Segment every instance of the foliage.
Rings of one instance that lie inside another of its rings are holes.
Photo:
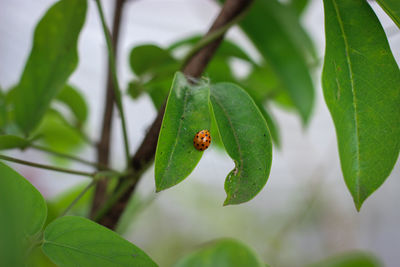
[[[135,100],[145,93],[150,96],[157,111],[166,106],[155,154],[155,187],[158,192],[176,185],[189,176],[204,154],[193,147],[193,137],[200,130],[210,130],[213,143],[231,157],[236,167],[228,173],[225,183],[226,198],[224,205],[245,203],[255,197],[264,187],[268,179],[272,162],[272,142],[280,147],[280,131],[269,106],[274,105],[287,111],[296,112],[305,126],[311,119],[314,102],[313,67],[319,60],[313,42],[301,25],[300,17],[307,5],[308,0],[294,0],[283,3],[276,0],[256,0],[245,12],[238,25],[262,56],[258,62],[232,40],[224,39],[205,70],[203,78],[190,77],[180,72],[193,54],[225,33],[221,32],[212,40],[195,35],[179,40],[164,49],[151,43],[133,47],[129,58],[130,68],[136,77],[128,84],[127,93]],[[0,150],[19,149],[38,149],[68,160],[73,160],[96,168],[95,172],[85,172],[29,162],[1,155],[1,159],[61,172],[86,176],[93,180],[84,188],[70,193],[56,201],[47,205],[41,194],[22,176],[5,164],[0,163],[0,237],[0,266],[20,266],[30,260],[47,264],[49,259],[59,266],[158,266],[143,250],[94,221],[81,217],[64,215],[79,204],[85,206],[81,214],[86,216],[92,186],[102,179],[115,178],[106,190],[110,197],[101,208],[108,210],[128,188],[139,180],[146,167],[132,166],[120,171],[69,154],[81,147],[94,144],[84,132],[89,116],[85,97],[67,81],[78,64],[77,42],[86,19],[87,0],[59,0],[43,16],[36,27],[32,43],[32,48],[18,83],[7,90],[0,89]],[[400,72],[391,52],[386,36],[378,19],[366,1],[324,0],[326,47],[322,77],[323,94],[335,126],[343,175],[358,211],[366,199],[385,182],[397,160],[400,148]],[[265,266],[254,252],[240,241],[229,239],[219,239],[200,248],[178,261],[175,266]],[[114,59],[113,49],[100,1],[95,0],[107,42],[116,103],[121,116],[126,156],[130,156],[123,108]],[[381,266],[378,260],[366,253],[349,253],[310,266]],[[396,25],[400,27],[400,2],[393,0],[376,0]],[[233,64],[235,60],[249,69],[248,74],[241,76],[235,72]]]

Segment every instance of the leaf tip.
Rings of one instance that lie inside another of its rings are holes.
[[[362,208],[363,201],[355,201],[355,207],[358,213],[359,211],[360,213],[361,206]]]
[[[157,187],[156,188],[155,192],[158,193],[162,191],[164,189]]]
[[[231,197],[232,196],[228,195],[223,204],[223,207],[233,204],[231,201]]]

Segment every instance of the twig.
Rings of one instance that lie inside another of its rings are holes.
[[[11,157],[3,155],[0,155],[0,160],[4,160],[12,162],[29,166],[39,168],[55,171],[60,172],[77,175],[90,177],[92,178],[97,174],[95,173],[86,172],[82,171],[79,171],[63,168],[47,165],[32,162],[18,159]]]
[[[117,76],[116,69],[115,59],[113,46],[108,28],[107,27],[103,11],[100,0],[95,0],[97,6],[101,21],[107,45],[109,58],[110,68],[112,76],[114,93],[116,104],[120,114],[123,133],[124,145],[126,161],[128,166],[130,156],[129,149],[129,143],[127,131],[126,121],[122,103],[121,92]]]
[[[229,29],[240,21],[246,15],[248,10],[250,9],[250,4],[249,6],[232,20],[230,21],[226,24],[212,32],[206,35],[195,44],[188,52],[184,57],[182,61],[183,62],[182,67],[183,68],[187,65],[190,59],[201,49],[210,43],[214,41],[224,35]]]
[[[159,111],[156,118],[131,161],[131,167],[134,173],[143,173],[151,164],[153,160],[157,144],[158,136],[160,129],[165,108],[164,105]],[[187,62],[183,69],[184,74],[189,77],[199,78],[207,66],[224,37],[224,34],[221,35],[205,46],[192,56]],[[228,24],[242,14],[251,4],[254,0],[227,0],[221,10],[210,29],[206,35],[210,35],[214,32]],[[101,218],[98,218],[100,223],[112,229],[117,225],[118,221],[128,202],[131,195],[135,189],[140,177],[140,175],[128,188],[124,194],[120,198]],[[122,178],[119,185],[123,182]]]
[[[49,148],[43,147],[39,145],[33,144],[32,143],[29,147],[43,152],[67,159],[68,159],[87,165],[98,168],[106,170],[110,170],[109,168],[101,164],[89,161],[72,155],[66,154],[53,150]]]
[[[105,96],[105,101],[102,127],[100,140],[97,146],[97,160],[99,164],[107,166],[109,165],[110,148],[111,138],[111,133],[113,118],[114,104],[115,98],[114,93],[112,72],[111,71],[112,67],[109,61],[108,67],[107,84]],[[112,30],[112,38],[114,53],[114,55],[117,55],[120,26],[124,4],[127,0],[117,0],[115,3]],[[100,206],[104,203],[107,190],[108,180],[102,179],[97,182],[95,189],[90,215],[93,218]]]

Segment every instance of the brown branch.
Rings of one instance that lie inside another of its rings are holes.
[[[103,115],[103,122],[100,140],[97,145],[97,159],[98,163],[105,166],[109,166],[110,147],[111,133],[115,99],[112,76],[109,62],[108,67],[107,83],[105,101],[105,107]],[[112,43],[115,56],[117,51],[120,28],[120,24],[122,16],[123,7],[125,0],[117,0],[115,3],[112,33]],[[104,202],[106,198],[106,192],[108,181],[107,179],[99,180],[95,188],[95,192],[90,215],[92,218],[94,215]]]
[[[131,161],[131,167],[134,172],[143,172],[153,161],[157,145],[158,135],[160,130],[165,108],[165,104],[159,111],[156,118],[150,128],[145,137]],[[221,36],[198,51],[187,63],[183,68],[184,74],[189,77],[198,78],[201,76],[223,39],[223,34]],[[253,0],[227,0],[223,6],[219,14],[206,35],[206,36],[211,33],[227,24],[238,16],[248,8]],[[100,223],[109,228],[114,229],[132,194],[140,178],[133,181],[129,186],[124,189],[124,194],[100,220]]]

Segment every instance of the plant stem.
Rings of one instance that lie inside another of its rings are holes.
[[[70,204],[59,216],[60,217],[61,217],[67,214],[67,213],[88,191],[90,188],[96,184],[96,180],[92,180],[81,192]]]
[[[100,168],[106,170],[110,170],[110,169],[103,165],[97,163],[91,162],[86,160],[72,155],[66,154],[56,151],[53,150],[49,148],[43,147],[39,145],[32,144],[28,147],[41,151],[60,157],[68,159],[87,165],[92,166],[96,168]]]
[[[92,178],[94,177],[96,173],[85,172],[83,171],[79,171],[63,168],[47,165],[36,163],[18,159],[11,157],[3,155],[0,155],[0,160],[3,160],[12,162],[29,166],[39,168],[55,171],[60,172],[77,175],[90,177]]]
[[[111,137],[113,124],[113,118],[115,98],[110,60],[108,60],[107,71],[107,78],[105,91],[104,108],[101,131],[100,139],[97,144],[97,162],[102,165],[109,166]],[[123,10],[126,0],[115,0],[112,30],[111,35],[114,54],[116,58],[118,54],[118,43]],[[106,199],[108,183],[108,179],[98,180],[96,185],[90,211],[90,218],[94,217],[98,209],[102,206]]]
[[[126,161],[128,168],[130,155],[129,150],[129,142],[128,138],[126,122],[122,101],[121,92],[117,76],[115,59],[113,47],[110,33],[106,24],[103,9],[101,5],[100,0],[95,0],[98,10],[102,25],[103,30],[105,37],[107,45],[110,65],[110,69],[114,85],[113,88],[114,88],[115,100],[120,114],[123,133],[124,144]]]
[[[116,192],[114,192],[104,205],[99,210],[94,218],[95,221],[100,221],[103,217],[110,209],[129,189],[132,185],[136,182],[137,178],[135,179],[125,179],[121,185],[119,187]]]

